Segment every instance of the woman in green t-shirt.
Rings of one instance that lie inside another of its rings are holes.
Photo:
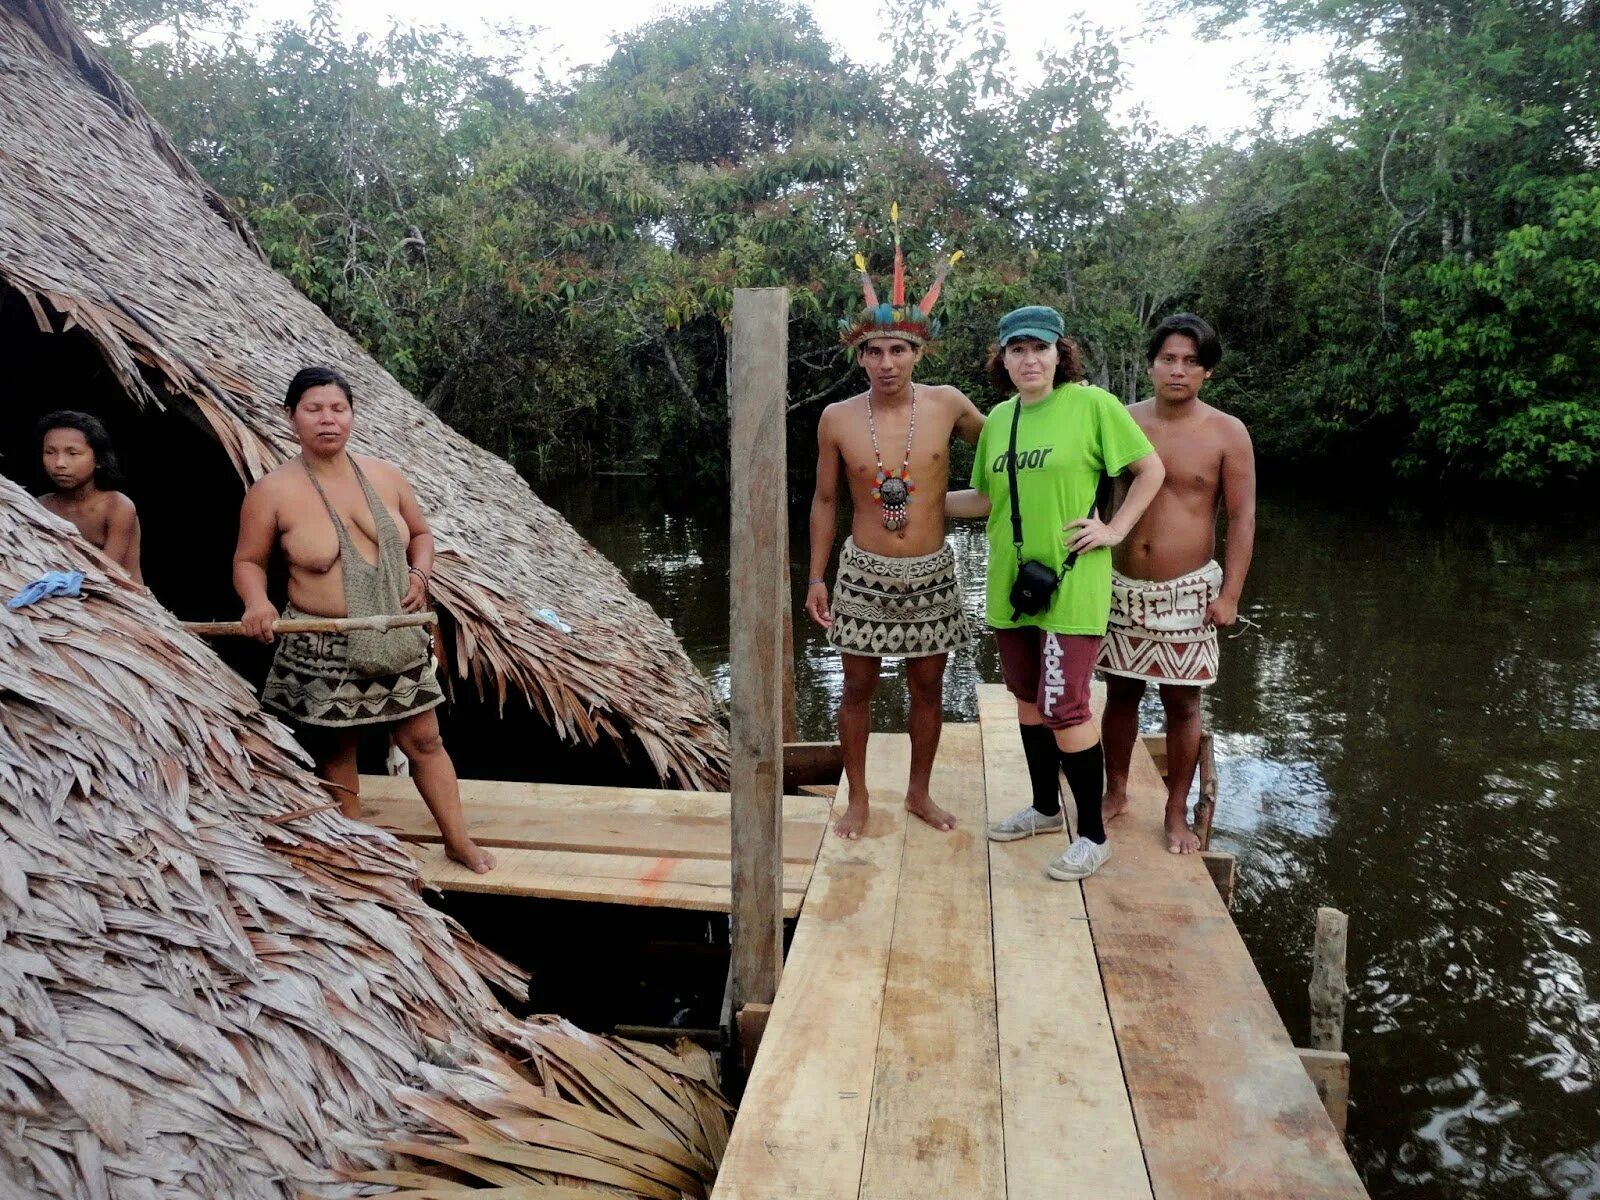
[[[989,829],[992,840],[1009,840],[1065,828],[1058,792],[1058,768],[1065,776],[1076,803],[1078,838],[1046,868],[1053,879],[1081,879],[1093,873],[1111,855],[1102,820],[1103,756],[1090,711],[1089,686],[1110,606],[1111,548],[1126,536],[1161,486],[1164,469],[1147,438],[1115,395],[1084,383],[1078,349],[1065,338],[1062,316],[1052,308],[1031,305],[1004,315],[988,367],[997,388],[1016,392],[988,414],[977,448],[971,478],[974,493],[953,493],[946,508],[953,516],[988,516],[987,623],[994,629],[1005,683],[1015,697],[1034,802]],[[1041,612],[1019,612],[1010,601],[1022,562],[1040,563],[1061,580]],[[1095,508],[1100,479],[1127,470],[1134,478],[1126,499],[1110,523]],[[1012,519],[1012,482],[1008,464],[1014,452],[1021,546]]]

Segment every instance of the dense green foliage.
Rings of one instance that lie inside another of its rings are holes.
[[[397,29],[384,39],[341,38],[326,5],[249,43],[204,32],[236,25],[242,0],[78,0],[85,23],[206,177],[248,215],[277,266],[452,424],[535,475],[645,463],[678,477],[716,477],[726,468],[726,324],[734,287],[784,284],[792,288],[791,383],[796,448],[824,402],[847,395],[861,378],[837,347],[836,322],[860,300],[849,256],[859,248],[888,275],[887,209],[899,200],[914,296],[952,248],[967,254],[946,288],[943,353],[922,371],[990,400],[980,367],[994,317],[1017,303],[1060,306],[1096,380],[1132,400],[1143,381],[1143,333],[1164,314],[1188,307],[1213,318],[1230,348],[1212,395],[1250,420],[1265,458],[1290,465],[1359,454],[1413,476],[1535,484],[1593,479],[1600,461],[1600,179],[1596,164],[1596,5],[1545,0],[1171,0],[1219,31],[1247,16],[1284,37],[1314,30],[1336,46],[1330,69],[1345,115],[1310,134],[1215,147],[1111,115],[1126,82],[1115,42],[1089,25],[1043,67],[1044,86],[1020,85],[988,0],[893,0],[896,71],[865,70],[828,43],[795,0],[731,0],[666,15],[620,39],[611,57],[570,79],[517,86],[538,37],[510,32],[504,59],[485,58],[452,32]]]

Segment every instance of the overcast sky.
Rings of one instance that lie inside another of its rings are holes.
[[[1072,27],[1074,11],[1124,36],[1130,86],[1120,108],[1143,105],[1163,127],[1174,132],[1198,125],[1217,137],[1256,126],[1252,86],[1270,79],[1284,64],[1309,74],[1294,103],[1279,108],[1279,124],[1294,130],[1308,129],[1329,110],[1319,71],[1325,49],[1311,40],[1282,47],[1245,33],[1217,43],[1199,42],[1188,19],[1161,29],[1147,28],[1138,2],[1111,0],[999,0],[1010,46],[1020,77],[1037,81],[1036,53],[1041,47],[1066,45],[1066,37],[1052,32]],[[613,0],[593,7],[570,0],[455,0],[444,6],[433,0],[338,0],[338,9],[347,31],[381,31],[392,21],[448,25],[485,43],[494,24],[512,22],[541,26],[548,65],[555,73],[605,58],[612,38],[644,23],[671,6],[659,0]],[[889,51],[878,31],[882,0],[809,0],[822,32],[856,62],[883,63]],[[309,9],[309,0],[256,0],[261,19],[302,18]],[[951,0],[958,9],[971,10],[971,0]]]

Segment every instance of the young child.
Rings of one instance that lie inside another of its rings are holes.
[[[47,415],[35,426],[42,468],[56,490],[40,497],[40,502],[52,512],[72,522],[83,536],[125,570],[136,583],[143,583],[140,565],[140,526],[135,506],[127,496],[111,488],[118,478],[116,458],[106,428],[94,415],[63,409]]]

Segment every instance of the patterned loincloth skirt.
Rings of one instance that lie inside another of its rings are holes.
[[[831,604],[832,621],[826,637],[831,645],[842,653],[873,657],[921,657],[946,653],[971,641],[971,633],[956,574],[954,554],[947,543],[930,555],[903,558],[887,557],[863,551],[848,537],[841,552]]]
[[[1216,628],[1205,621],[1208,607],[1219,593],[1224,573],[1213,560],[1193,573],[1169,581],[1143,581],[1113,572],[1108,626],[1097,664],[1102,672],[1163,684],[1207,687],[1216,681],[1219,661]]]
[[[393,723],[437,707],[445,700],[429,653],[398,672],[367,677],[357,674],[348,661],[348,635],[341,633],[297,633],[280,635],[261,699],[263,706],[296,723],[320,727],[349,728]],[[285,618],[308,616],[288,605],[283,612]]]

